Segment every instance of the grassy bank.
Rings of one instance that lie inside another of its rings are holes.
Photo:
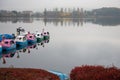
[[[59,77],[53,74],[41,69],[37,69],[23,68],[0,68],[0,80],[59,80]]]
[[[70,76],[71,80],[120,80],[120,69],[114,66],[112,67],[107,67],[96,65],[98,66],[90,65],[82,65],[84,66],[79,66],[74,68],[74,69],[71,70],[71,72]]]

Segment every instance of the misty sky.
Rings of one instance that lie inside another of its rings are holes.
[[[46,8],[50,9],[57,8],[77,8],[77,7],[86,9],[88,10],[97,8],[106,7],[119,7],[120,9],[120,0],[0,0],[0,11],[1,9],[4,10],[28,10],[39,11],[43,11],[45,7]]]

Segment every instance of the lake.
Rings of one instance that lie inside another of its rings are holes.
[[[39,68],[47,70],[52,70],[59,71],[64,73],[69,74],[70,72],[74,67],[88,64],[89,65],[99,65],[110,66],[114,65],[120,68],[120,23],[120,19],[40,19],[38,18],[34,19],[30,18],[26,19],[15,19],[10,18],[6,19],[0,19],[0,33],[11,33],[9,34],[15,33],[16,35],[16,28],[21,27],[22,27],[27,31],[29,31],[33,33],[37,31],[41,32],[43,28],[47,31],[51,32],[50,33],[50,39],[48,43],[38,44],[34,45],[37,47],[30,49],[30,54],[27,48],[25,52],[21,51],[23,50],[19,51],[15,50],[14,53],[15,52],[14,56],[10,58],[9,57],[5,57],[6,62],[5,63],[2,57],[0,60],[0,67],[8,67],[13,66],[19,68]]]

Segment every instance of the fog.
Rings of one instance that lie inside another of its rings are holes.
[[[116,7],[120,8],[120,1],[118,0],[0,0],[0,10],[4,10],[2,9],[7,10],[26,10],[39,11],[43,11],[45,7],[46,8],[48,9],[59,8],[78,8],[76,7],[83,8],[89,10],[97,8],[106,7]]]

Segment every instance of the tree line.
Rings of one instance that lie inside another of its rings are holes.
[[[116,17],[119,18],[120,16],[120,8],[110,7],[102,7],[104,8],[94,9],[90,11],[86,10],[85,10],[82,8],[72,8],[74,9],[68,8],[56,8],[52,10],[47,10],[47,8],[45,8],[43,12],[39,12],[27,11],[20,11],[22,12],[18,11],[14,10],[15,11],[0,10],[0,17],[33,17],[48,18],[105,18],[103,17],[107,18],[105,17],[110,18]]]

